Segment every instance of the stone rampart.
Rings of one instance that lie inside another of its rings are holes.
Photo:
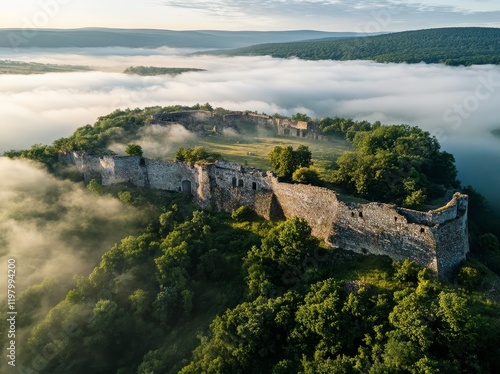
[[[189,111],[168,112],[156,114],[152,118],[152,122],[160,124],[165,124],[178,123],[184,125],[189,129],[195,131],[203,131],[203,125],[213,126],[219,133],[225,128],[237,128],[235,123],[242,122],[252,122],[258,125],[273,127],[276,131],[278,135],[286,136],[310,138],[320,140],[327,140],[326,136],[321,134],[316,122],[297,121],[287,118],[273,118],[267,115],[248,112],[233,111],[223,115],[218,115],[209,111],[197,110],[187,110]]]
[[[348,203],[339,200],[334,192],[323,188],[274,182],[273,190],[283,210],[285,217],[289,218],[296,216],[306,219],[311,227],[314,235],[323,239],[333,247],[349,250],[359,253],[369,253],[379,255],[387,255],[393,259],[402,260],[409,258],[421,265],[437,271],[436,256],[436,241],[432,232],[420,224],[408,222],[405,216],[401,215],[393,205],[377,203],[362,204]]]
[[[449,279],[469,250],[467,224],[468,197],[457,193],[444,208],[427,212],[420,212],[380,203],[357,204],[340,201],[336,193],[328,189],[306,185],[282,183],[270,172],[264,173],[256,169],[226,162],[218,162],[206,165],[177,162],[168,162],[138,157],[94,156],[76,152],[70,152],[61,156],[62,160],[74,165],[80,170],[86,179],[100,177],[103,184],[130,183],[137,186],[163,190],[191,193],[201,208],[229,212],[243,205],[248,206],[267,219],[292,218],[296,216],[305,219],[311,227],[313,235],[324,240],[329,246],[367,254],[386,255],[397,260],[410,259],[435,271],[441,279]]]
[[[158,114],[153,116],[153,121],[156,123],[173,123],[190,124],[204,122],[213,122],[213,116],[210,111],[198,110],[193,110],[191,111],[167,112]]]
[[[252,122],[261,125],[272,125],[273,123],[272,118],[266,115],[261,115],[253,113],[241,112],[231,112],[231,113],[224,115],[222,119],[222,122],[232,123],[241,121],[242,122]]]

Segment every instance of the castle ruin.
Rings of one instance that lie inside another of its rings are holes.
[[[234,111],[221,115],[215,114],[209,111],[199,110],[194,110],[190,111],[166,112],[157,114],[153,116],[152,121],[154,123],[166,125],[174,123],[182,124],[192,131],[200,132],[204,125],[208,125],[211,128],[217,129],[217,132],[222,132],[224,128],[237,128],[237,124],[241,122],[250,122],[262,126],[274,128],[278,135],[303,138],[326,140],[326,136],[322,135],[318,128],[317,122],[311,121],[297,121],[287,118],[276,118],[263,114],[258,114],[251,112],[242,112]]]
[[[441,280],[451,279],[457,267],[465,258],[469,250],[467,217],[468,197],[457,193],[447,205],[437,210],[422,212],[401,208],[394,205],[373,202],[364,204],[341,201],[336,193],[325,188],[299,184],[282,183],[270,172],[265,172],[222,161],[204,165],[191,163],[159,161],[141,157],[95,156],[79,152],[69,152],[61,156],[62,161],[76,166],[87,181],[93,178],[99,178],[103,185],[130,183],[136,186],[160,190],[190,193],[201,208],[230,212],[244,204],[266,219],[278,219],[298,217],[304,218],[311,227],[313,235],[323,240],[332,247],[367,254],[386,255],[395,260],[411,259],[419,265],[432,269]]]

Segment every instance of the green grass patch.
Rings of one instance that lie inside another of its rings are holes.
[[[239,133],[231,131],[223,134],[212,133],[205,136],[187,140],[181,147],[190,148],[197,146],[202,146],[210,152],[219,153],[228,161],[247,166],[255,167],[262,170],[272,170],[269,160],[269,153],[277,146],[286,146],[290,145],[296,148],[301,144],[307,146],[312,153],[313,166],[317,171],[323,181],[330,183],[333,179],[333,172],[337,158],[345,151],[353,148],[347,141],[337,138],[332,138],[327,141],[281,136],[277,136],[271,128],[257,125],[253,123],[239,122],[238,127]],[[165,159],[172,159],[175,155],[176,148],[165,153]]]
[[[391,278],[393,272],[392,261],[388,256],[365,255],[339,249],[333,249],[333,254],[335,258],[332,270],[332,275],[336,278],[351,281],[360,281],[380,289],[393,290],[395,285]]]

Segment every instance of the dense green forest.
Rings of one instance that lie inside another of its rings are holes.
[[[351,191],[378,201],[394,202],[405,207],[419,208],[430,198],[437,198],[444,195],[448,188],[456,189],[460,187],[460,183],[457,179],[457,172],[453,155],[446,152],[440,151],[440,146],[436,138],[431,137],[428,133],[416,127],[402,125],[398,126],[382,126],[370,131],[361,131],[355,134],[353,141],[355,151],[344,153],[337,161],[338,169],[336,175],[337,181]]]
[[[229,214],[199,211],[188,195],[140,189],[124,184],[107,187],[92,179],[85,187],[93,198],[114,198],[126,207],[147,213],[148,220],[141,231],[132,230],[102,256],[90,274],[61,282],[56,273],[22,291],[18,301],[19,311],[18,357],[21,372],[60,373],[326,373],[493,373],[500,371],[500,308],[499,303],[500,255],[498,218],[481,195],[471,187],[459,187],[452,155],[441,151],[436,139],[420,129],[406,125],[390,126],[335,117],[319,120],[319,130],[333,140],[342,136],[352,147],[335,161],[337,182],[352,193],[376,199],[415,199],[440,193],[448,186],[459,189],[470,196],[471,254],[450,284],[437,283],[428,269],[419,269],[411,261],[395,262],[383,256],[361,255],[327,247],[312,236],[308,224],[299,218],[278,222],[265,221],[243,206]],[[82,183],[80,177],[57,160],[60,151],[81,150],[99,154],[111,153],[109,146],[119,141],[132,154],[142,154],[143,148],[135,143],[141,131],[153,124],[154,114],[199,108],[223,114],[224,109],[198,104],[190,108],[181,106],[118,110],[49,145],[34,145],[30,150],[6,152],[5,156],[38,161],[58,177]],[[307,146],[275,146],[269,156],[271,165],[286,178],[301,182],[295,172],[313,167],[314,155]],[[202,148],[179,148],[174,156],[180,160],[210,162],[228,156]],[[55,198],[52,193],[38,197],[50,204]],[[7,325],[2,324],[0,334],[5,336]],[[240,136],[239,143],[250,141]]]
[[[23,62],[7,60],[0,60],[0,74],[13,74],[24,75],[35,74],[68,72],[87,71],[93,70],[89,67],[85,66],[46,64],[30,62]]]
[[[143,66],[132,66],[125,69],[124,73],[127,74],[145,76],[168,75],[178,75],[187,72],[195,72],[206,71],[205,69],[189,68],[173,68],[165,67]]]
[[[249,210],[239,209],[231,215],[197,211],[188,201],[173,195],[155,203],[164,210],[140,235],[126,237],[104,254],[100,263],[88,277],[81,277],[67,294],[43,316],[37,316],[38,307],[58,293],[57,281],[49,279],[24,291],[18,303],[23,312],[22,327],[25,333],[19,342],[22,372],[61,373],[301,373],[436,373],[494,373],[500,369],[500,307],[479,293],[483,286],[474,272],[478,265],[466,264],[459,275],[460,287],[450,287],[434,281],[427,270],[417,268],[412,262],[397,263],[383,257],[358,255],[340,250],[328,250],[310,235],[310,227],[301,219],[272,223],[253,216]],[[139,206],[147,200],[142,191],[121,186],[121,198],[128,192],[128,204]]]
[[[268,55],[279,58],[288,58],[295,57],[307,60],[371,60],[383,63],[421,63],[439,63],[453,66],[481,64],[500,64],[500,29],[492,28],[466,27],[462,28],[447,28],[400,32],[375,36],[335,39],[325,39],[310,41],[264,44],[230,50],[221,50],[208,53],[221,55],[240,56],[253,56]]]

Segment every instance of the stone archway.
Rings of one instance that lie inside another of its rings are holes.
[[[190,181],[188,180],[184,180],[182,183],[182,192],[187,193],[191,193],[192,191],[192,185]]]

